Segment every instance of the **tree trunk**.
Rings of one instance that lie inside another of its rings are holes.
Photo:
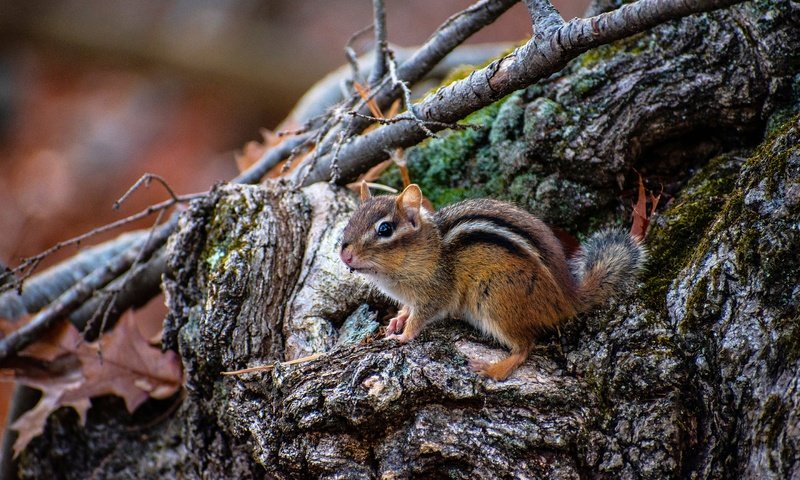
[[[473,115],[487,129],[458,131],[408,152],[413,177],[436,204],[476,194],[515,200],[551,223],[581,234],[610,222],[625,223],[619,184],[635,168],[647,177],[661,179],[669,202],[649,232],[649,266],[639,289],[542,337],[530,360],[504,383],[477,377],[465,363],[469,357],[496,358],[505,352],[466,326],[451,320],[431,327],[407,346],[380,339],[375,330],[391,307],[338,261],[337,239],[355,203],[348,192],[322,183],[297,191],[277,181],[260,186],[222,186],[185,212],[169,249],[170,266],[164,284],[169,308],[164,345],[179,350],[187,372],[183,397],[147,404],[131,417],[117,398],[97,399],[83,428],[72,410],[62,409],[50,418],[45,434],[32,442],[17,463],[22,478],[223,478],[675,478],[796,478],[800,476],[800,312],[800,256],[800,5],[790,1],[751,3],[666,24],[647,33],[587,52],[558,74]],[[219,372],[306,356],[324,352],[320,359],[265,372],[223,377]],[[169,416],[162,413],[178,401],[180,407]]]

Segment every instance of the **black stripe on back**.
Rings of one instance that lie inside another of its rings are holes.
[[[515,243],[504,236],[493,232],[477,230],[478,231],[469,231],[459,235],[448,244],[448,250],[455,251],[463,249],[476,244],[486,244],[502,248],[506,250],[513,255],[524,258],[528,258],[529,254],[525,250],[518,247]]]
[[[458,217],[457,221],[453,223],[448,223],[444,225],[441,233],[444,237],[448,231],[460,225],[473,221],[487,221],[499,227],[502,227],[516,234],[527,241],[534,250],[541,253],[546,253],[538,240],[526,230],[504,219],[489,215],[481,214],[471,214]]]

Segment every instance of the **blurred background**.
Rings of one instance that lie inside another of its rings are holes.
[[[238,173],[234,157],[248,141],[261,140],[261,128],[274,129],[308,88],[327,73],[345,63],[344,46],[352,34],[373,22],[370,0],[29,0],[0,2],[0,262],[10,266],[62,240],[133,213],[168,196],[156,185],[137,193],[117,212],[110,207],[144,172],[161,174],[178,194],[205,190],[218,181],[230,179]],[[388,40],[394,45],[409,46],[421,44],[446,18],[474,3],[466,0],[386,0]],[[492,25],[472,37],[468,43],[523,40],[530,36],[530,20],[523,4],[518,4]],[[589,0],[553,2],[566,19],[582,15]],[[0,427],[6,418],[5,384],[0,382]],[[69,247],[46,261],[44,267],[76,252]],[[148,307],[150,315],[164,315],[160,300]],[[360,43],[362,53],[372,48],[368,41]],[[145,228],[155,219],[134,225]],[[116,236],[113,232],[94,241]]]

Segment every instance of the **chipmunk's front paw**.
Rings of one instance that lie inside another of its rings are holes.
[[[388,337],[403,331],[407,317],[407,316],[398,316],[390,319],[389,324],[386,331]]]
[[[398,312],[397,316],[390,319],[389,324],[386,331],[388,337],[395,334],[398,334],[403,331],[405,327],[406,321],[409,317],[408,310],[404,307]]]

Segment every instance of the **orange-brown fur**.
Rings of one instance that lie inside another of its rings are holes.
[[[448,316],[462,318],[511,349],[511,356],[491,364],[477,359],[470,362],[478,372],[498,380],[504,379],[527,358],[538,334],[615,293],[609,275],[632,276],[640,261],[631,272],[606,271],[617,255],[630,255],[623,247],[605,256],[592,253],[586,257],[594,263],[576,276],[571,272],[561,244],[550,229],[537,218],[512,204],[488,199],[469,200],[444,208],[433,215],[421,206],[421,193],[416,185],[411,185],[400,195],[371,198],[362,184],[362,206],[353,216],[343,233],[342,258],[349,266],[364,274],[380,289],[403,306],[388,328],[389,337],[405,342],[415,338],[428,322]],[[391,224],[391,233],[387,238],[378,233],[383,222]]]

